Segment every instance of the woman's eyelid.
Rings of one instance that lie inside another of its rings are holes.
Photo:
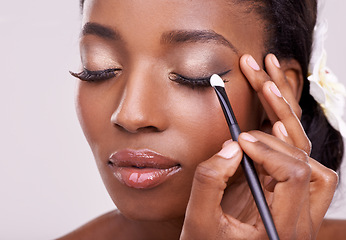
[[[194,82],[197,81],[209,81],[209,80],[213,73],[209,75],[206,77],[196,77],[198,78],[191,77],[187,77],[180,74],[174,73],[173,74],[179,78],[181,78],[185,80]],[[223,76],[232,71],[231,70],[230,68],[229,70],[228,70],[221,72],[215,74],[217,74],[222,77]]]
[[[195,88],[206,87],[210,86],[210,78],[212,74],[211,75],[207,77],[197,78],[189,78],[178,74],[172,73],[171,74],[169,77],[170,80],[175,82],[179,84],[187,86],[193,89]],[[217,74],[222,77],[223,76],[230,72],[232,70],[228,70]],[[227,82],[229,81],[224,79],[224,80],[222,81]]]

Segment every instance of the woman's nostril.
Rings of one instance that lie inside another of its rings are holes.
[[[132,128],[127,125],[114,124],[115,127],[121,131],[122,131],[135,134],[136,133],[149,133],[160,132],[163,131],[158,128],[153,126],[142,127],[136,128]]]
[[[122,104],[113,114],[111,117],[111,123],[120,128],[126,131],[131,133],[144,132],[158,132],[162,131],[167,128],[166,112],[157,110],[153,111],[154,106],[139,106],[135,104]]]
[[[152,126],[146,126],[148,127],[143,127],[139,129],[138,128],[138,132],[160,132],[160,129],[156,128],[158,127]]]

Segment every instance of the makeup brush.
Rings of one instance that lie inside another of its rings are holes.
[[[250,188],[255,201],[259,212],[267,232],[268,236],[270,240],[275,240],[279,239],[272,217],[267,203],[255,168],[252,160],[244,153],[241,165],[245,174],[248,184]],[[219,75],[215,74],[211,76],[210,81],[211,86],[213,87],[217,95],[219,100],[227,122],[233,140],[238,142],[238,137],[241,132],[237,122],[230,103],[224,87],[224,83],[222,79]]]

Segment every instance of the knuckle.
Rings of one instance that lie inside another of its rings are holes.
[[[264,92],[265,90],[266,89],[271,86],[272,82],[270,79],[266,78],[267,79],[263,80],[261,91]]]
[[[203,162],[197,166],[194,177],[195,181],[199,182],[200,184],[205,185],[220,183],[220,180],[223,181],[223,174],[218,171],[211,166],[211,165],[206,162]]]
[[[306,151],[300,149],[296,149],[296,152],[295,150],[293,154],[292,154],[294,158],[303,162],[307,163],[309,158],[309,156],[306,152]]]
[[[264,88],[264,87],[263,83],[266,81],[261,79],[263,78],[258,77],[258,81],[253,84],[253,88],[257,94],[262,93]]]
[[[265,144],[261,144],[261,155],[266,156],[268,157],[266,158],[271,158],[276,157],[277,151],[272,149],[269,145]]]
[[[301,183],[305,182],[309,182],[311,176],[312,170],[311,171],[311,166],[305,162],[299,161],[297,162],[292,174],[292,180],[293,178],[295,182]]]
[[[323,175],[323,179],[324,185],[329,186],[327,187],[333,188],[335,189],[338,184],[339,179],[338,174],[334,171],[330,169],[326,169],[325,173]]]
[[[312,147],[312,145],[311,141],[307,138],[304,145],[303,144],[302,150],[308,155],[312,154],[311,153]]]

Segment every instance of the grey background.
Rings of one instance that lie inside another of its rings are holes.
[[[80,19],[78,5],[78,1],[65,0],[55,1],[51,0],[11,1],[1,0],[0,17],[0,109],[1,113],[0,122],[0,239],[51,239],[67,232],[114,207],[99,177],[92,155],[80,129],[74,110],[74,90],[75,80],[67,74],[69,69],[76,70],[79,64],[78,51],[78,38]],[[345,61],[346,51],[346,13],[346,0],[328,0],[324,13],[329,22],[329,36],[326,43],[328,54],[328,64],[342,82],[346,83]],[[346,177],[344,177],[336,195],[336,200],[327,216],[337,218],[346,218],[345,191]],[[343,167],[345,176],[346,168],[345,163]]]

